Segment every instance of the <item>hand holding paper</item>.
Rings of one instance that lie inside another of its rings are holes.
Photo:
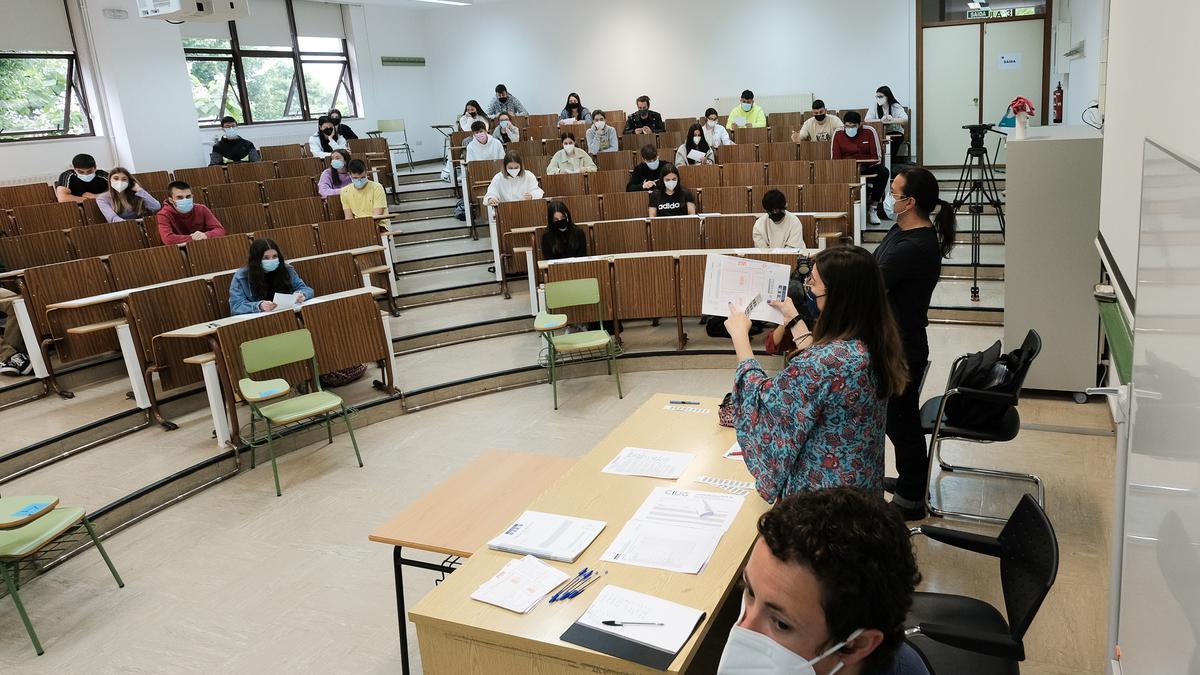
[[[785,299],[791,270],[787,265],[711,253],[707,257],[703,291],[702,313],[715,316],[730,316],[729,304],[740,310],[746,308],[757,295],[768,301],[773,300],[781,301]],[[777,323],[785,323],[782,313],[768,302],[752,307],[748,313],[749,319]]]
[[[275,305],[277,309],[293,309],[297,302],[296,295],[289,293],[275,293],[272,301]]]

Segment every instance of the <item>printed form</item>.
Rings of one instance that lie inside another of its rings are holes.
[[[736,308],[743,309],[756,297],[761,296],[762,300],[750,313],[749,318],[778,324],[784,322],[782,314],[765,301],[785,299],[790,277],[790,269],[788,265],[710,253],[707,257],[702,299],[702,314],[714,316],[729,316],[728,304],[732,303]]]

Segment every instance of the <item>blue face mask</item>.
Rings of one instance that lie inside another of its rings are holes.
[[[226,128],[224,131],[224,135],[226,139],[231,140],[236,140],[240,138],[239,132],[234,128]]]
[[[742,102],[741,107],[744,111],[748,112],[752,109],[753,105],[752,103],[743,103]]]
[[[332,159],[331,164],[332,168],[339,171],[345,167],[345,162],[340,159]]]
[[[174,205],[176,210],[181,213],[188,213],[193,210],[194,202],[192,198],[183,198],[175,200]]]
[[[810,315],[815,322],[818,318],[821,312],[821,311],[817,303],[817,296],[814,295],[811,290],[806,288],[805,291],[805,302]]]
[[[361,190],[367,185],[368,179],[364,177],[365,178],[352,178],[352,183],[354,187]]]
[[[852,138],[856,137],[858,130],[857,126],[853,128],[847,127],[844,130],[847,137]]]
[[[501,120],[498,125],[502,128],[507,128],[510,124],[509,120]]]
[[[265,258],[261,260],[261,266],[264,271],[268,273],[276,271],[279,266],[279,259],[277,258],[267,259]]]

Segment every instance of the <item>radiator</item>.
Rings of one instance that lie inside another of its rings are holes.
[[[311,134],[301,132],[289,135],[279,135],[262,137],[252,139],[256,146],[296,145],[307,144]]]
[[[32,175],[13,177],[0,177],[0,186],[20,185],[36,183],[45,183],[52,184],[58,179],[58,174],[43,174],[41,175]]]
[[[813,99],[813,93],[799,93],[797,94],[756,96],[754,101],[769,114],[775,112],[802,112],[810,110]],[[724,115],[740,103],[740,96],[720,97],[714,99],[714,106],[719,115]]]

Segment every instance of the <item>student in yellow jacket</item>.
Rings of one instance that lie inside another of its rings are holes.
[[[767,127],[767,121],[766,114],[762,107],[754,103],[754,95],[752,91],[747,89],[741,93],[741,102],[728,113],[728,125],[730,129],[742,127]]]

